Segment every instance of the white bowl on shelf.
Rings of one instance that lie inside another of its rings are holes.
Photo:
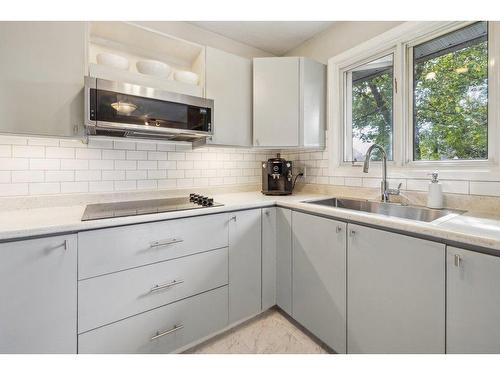
[[[171,71],[171,67],[167,64],[159,61],[153,60],[139,60],[136,64],[137,71],[140,73],[153,76],[162,77],[168,77]]]
[[[97,62],[99,65],[103,65],[111,67],[122,70],[128,70],[129,66],[129,60],[126,58],[115,54],[109,53],[99,53],[96,57]]]
[[[198,74],[188,71],[176,71],[174,74],[174,79],[177,81],[189,84],[196,85],[198,84],[198,80],[199,80]]]

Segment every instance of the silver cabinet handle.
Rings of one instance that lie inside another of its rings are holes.
[[[271,213],[267,210],[264,211],[266,216],[269,216],[270,214]]]
[[[336,229],[336,233],[340,233],[342,231],[342,227],[341,226],[337,226]]]
[[[172,333],[184,328],[184,325],[182,324],[178,324],[180,325],[173,325],[175,326],[171,329],[160,333],[158,330],[156,334],[149,340],[153,341],[164,336]]]
[[[170,282],[163,284],[158,284],[154,286],[151,288],[149,293],[151,293],[165,289],[172,287],[176,285],[182,284],[185,281],[181,280],[174,280]]]
[[[169,245],[177,243],[183,242],[183,239],[181,238],[173,238],[169,239],[156,241],[150,243],[150,248],[155,248]]]
[[[356,231],[354,230],[350,230],[350,236],[353,237],[356,233]]]
[[[232,216],[230,219],[230,221],[235,221],[236,222],[237,221],[237,217],[236,216]]]
[[[460,267],[462,260],[463,259],[459,256],[461,255],[455,254],[454,257],[454,264],[456,267]]]
[[[69,248],[69,244],[68,240],[64,240],[64,245],[63,243],[64,250],[68,250]]]

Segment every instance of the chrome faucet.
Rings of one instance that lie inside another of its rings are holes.
[[[387,155],[383,147],[377,144],[372,144],[368,149],[366,153],[365,158],[363,169],[363,173],[368,173],[371,155],[374,149],[378,149],[382,155],[382,170],[381,193],[381,202],[389,202],[390,195],[400,195],[400,189],[403,183],[400,183],[397,189],[389,189],[387,178]]]

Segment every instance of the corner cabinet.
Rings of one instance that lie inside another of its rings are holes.
[[[252,147],[252,64],[251,60],[206,46],[206,77],[205,81],[206,97],[214,100],[214,134],[209,144],[235,146]]]
[[[500,329],[498,322],[500,307],[500,294],[498,286],[500,285],[500,257],[470,251],[452,247],[447,247],[447,353],[500,353]]]
[[[76,235],[67,235],[4,243],[0,243],[0,295],[2,299],[0,306],[0,353],[15,353],[32,354],[50,353],[54,354],[69,353],[77,353],[77,244]]]
[[[274,57],[270,58],[254,58],[253,63],[253,144],[257,147],[283,147],[324,148],[325,142],[326,102],[326,69],[325,65],[303,57]]]
[[[261,311],[262,266],[261,265],[262,258],[261,235],[261,209],[245,210],[228,214],[229,230],[229,324],[238,322],[257,314]]]
[[[346,224],[333,220],[293,211],[292,215],[293,239],[292,247],[293,253],[292,317],[338,353],[346,353],[346,231]]]
[[[347,333],[348,353],[445,353],[445,245],[357,225],[348,224],[347,279]]]

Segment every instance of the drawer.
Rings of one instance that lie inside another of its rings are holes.
[[[191,297],[108,325],[79,335],[78,339],[79,353],[169,353],[222,329],[228,324],[228,290],[226,286]]]
[[[78,332],[84,332],[109,323],[209,290],[228,284],[228,248],[222,248],[181,258],[79,281],[78,286]]]
[[[212,215],[150,223],[82,232],[78,234],[78,262],[79,280],[104,274],[184,256],[200,252],[228,246],[228,231],[227,214]]]

